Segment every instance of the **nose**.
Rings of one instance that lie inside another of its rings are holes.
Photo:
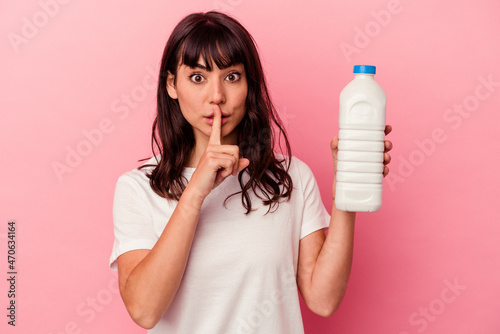
[[[215,79],[210,87],[210,95],[211,103],[216,104],[224,103],[225,101],[225,95],[224,88],[223,84],[219,81]]]

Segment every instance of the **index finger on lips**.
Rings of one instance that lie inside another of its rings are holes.
[[[221,145],[221,111],[219,105],[215,105],[214,108],[214,113],[212,126],[211,133],[209,140],[209,144],[214,145]]]

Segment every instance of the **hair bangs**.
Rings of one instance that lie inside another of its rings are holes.
[[[224,69],[237,64],[244,64],[244,56],[243,47],[239,40],[235,35],[219,26],[218,24],[210,22],[205,22],[192,30],[183,43],[180,60],[182,64],[194,68],[199,62],[200,57],[204,60],[207,70],[212,71],[214,62],[219,69]]]

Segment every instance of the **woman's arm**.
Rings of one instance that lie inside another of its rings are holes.
[[[221,112],[219,106],[214,106],[214,120],[208,145],[199,162],[174,211],[162,233],[152,250],[137,250],[126,252],[118,257],[118,271],[120,292],[125,305],[133,320],[140,326],[148,329],[153,328],[170,305],[178,289],[185,270],[203,202],[207,195],[226,178],[230,175],[235,175],[249,165],[249,159],[240,159],[238,146],[232,145],[221,145]]]
[[[155,246],[150,250],[136,250],[124,253],[118,257],[118,271],[120,292],[127,310],[134,321],[143,328],[153,328],[167,309],[175,296],[184,272],[196,229],[202,202],[186,190],[181,197],[177,206]]]
[[[355,217],[356,213],[337,210],[333,202],[329,228],[326,237],[323,229],[316,231],[300,240],[297,282],[300,291],[308,307],[316,314],[327,317],[334,313],[338,308],[345,294],[352,264]],[[384,164],[387,165],[390,161],[390,156],[387,152],[392,149],[392,142],[385,140]],[[332,153],[334,160],[334,172],[336,172],[336,164],[338,137],[331,142]],[[392,126],[386,126],[385,134],[390,134]],[[384,166],[384,177],[389,173],[388,167]],[[336,180],[333,185],[333,197],[335,197]]]
[[[355,213],[336,210],[334,202],[327,236],[323,229],[314,232],[301,239],[299,246],[299,256],[297,281],[299,289],[307,305],[314,313],[326,317],[334,313],[340,305],[345,293],[350,273],[353,253],[353,248]]]

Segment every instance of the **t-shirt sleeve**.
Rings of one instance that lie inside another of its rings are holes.
[[[139,249],[152,249],[156,242],[157,238],[154,232],[152,217],[149,210],[142,190],[135,179],[125,174],[118,179],[115,190],[114,197],[113,206],[114,242],[109,264],[111,269],[117,270],[117,258],[122,254],[129,251]]]
[[[304,202],[300,237],[301,239],[311,233],[323,228],[328,228],[330,220],[330,215],[327,211],[323,203],[317,182],[310,168],[303,162],[295,158],[296,161],[301,184],[299,189],[301,189]]]

